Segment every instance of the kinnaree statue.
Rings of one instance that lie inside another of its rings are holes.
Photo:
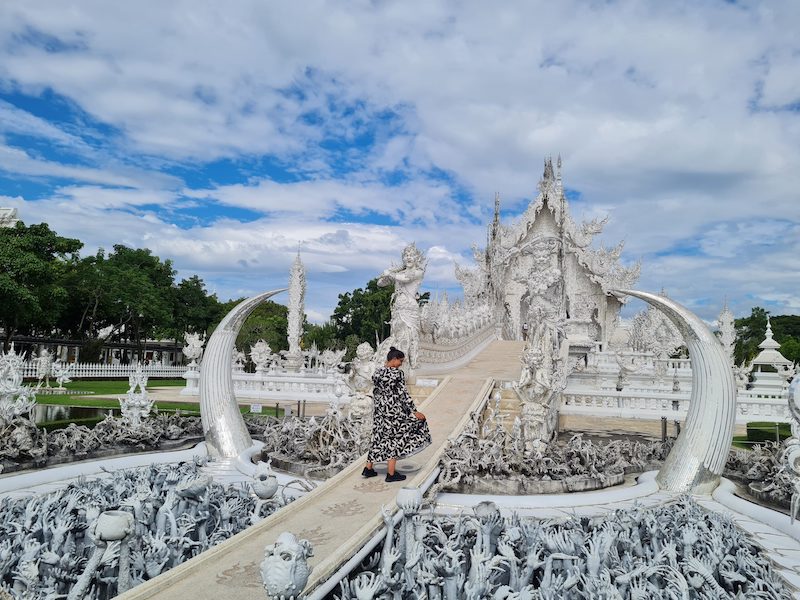
[[[394,284],[395,288],[391,305],[391,333],[389,338],[383,342],[377,352],[376,356],[385,356],[390,346],[394,346],[404,351],[409,358],[409,364],[412,369],[417,367],[420,327],[420,311],[418,299],[418,292],[424,276],[426,265],[424,254],[412,243],[404,248],[402,255],[402,264],[398,266],[393,266],[383,272],[378,279],[377,285],[383,287]]]

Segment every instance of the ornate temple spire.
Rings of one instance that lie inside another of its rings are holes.
[[[500,219],[500,196],[499,192],[496,192],[494,202],[494,214],[492,228],[493,233],[493,237],[496,237],[497,232],[499,231]]]
[[[292,370],[297,370],[302,362],[302,353],[300,342],[302,336],[304,309],[304,301],[306,286],[305,270],[298,251],[290,272],[289,283],[289,299],[287,335],[289,346],[287,356],[287,367]]]
[[[543,179],[547,181],[551,181],[555,179],[555,176],[553,168],[552,159],[548,157],[545,161],[544,168]]]
[[[754,365],[764,364],[773,366],[793,363],[784,357],[779,351],[780,343],[773,339],[773,333],[769,317],[767,317],[767,325],[765,335],[765,339],[757,346],[762,350],[759,354],[753,361]]]
[[[725,299],[723,308],[718,317],[717,322],[719,329],[719,339],[724,349],[730,365],[732,368],[734,365],[734,349],[736,336],[735,329],[734,316],[727,303],[727,299]]]
[[[487,285],[490,296],[494,296],[497,292],[493,278],[496,249],[499,247],[501,231],[500,214],[501,201],[499,192],[496,192],[494,200],[494,213],[493,220],[488,229],[485,253],[485,266],[487,270]]]
[[[759,344],[759,348],[766,350],[771,349],[776,350],[780,348],[780,344],[773,339],[773,332],[771,326],[771,322],[769,316],[767,318],[767,325],[765,335],[765,339]]]
[[[562,171],[562,163],[560,153],[557,158],[557,164],[555,176],[556,185],[556,190],[558,197],[563,196]]]

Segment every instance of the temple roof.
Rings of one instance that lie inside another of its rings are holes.
[[[788,360],[779,352],[780,344],[773,339],[773,334],[769,318],[768,317],[765,339],[758,345],[762,350],[753,361],[752,365],[793,365],[792,361]]]

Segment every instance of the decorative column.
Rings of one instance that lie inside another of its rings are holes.
[[[303,357],[300,345],[303,331],[304,303],[306,284],[305,271],[298,252],[290,272],[289,285],[288,325],[287,334],[289,349],[286,355],[285,367],[291,371],[298,371],[303,363]]]

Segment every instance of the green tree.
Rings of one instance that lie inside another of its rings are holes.
[[[63,279],[63,284],[68,293],[68,302],[59,320],[58,329],[67,337],[82,337],[95,335],[99,324],[99,312],[109,292],[104,285],[103,269],[105,261],[104,251],[100,249],[95,256],[89,256],[76,261],[66,273]]]
[[[268,300],[258,306],[247,318],[241,328],[236,341],[237,348],[246,352],[258,341],[262,339],[268,343],[273,352],[277,352],[281,350],[288,350],[287,330],[288,326],[288,307]],[[241,298],[220,304],[219,318],[209,330],[209,336],[219,323],[219,321],[245,298]]]
[[[781,344],[780,351],[786,358],[794,362],[800,362],[800,316],[796,315],[781,315],[770,318],[774,335],[774,339]]]
[[[782,342],[779,350],[784,357],[795,363],[800,363],[800,339],[790,336],[786,336]]]
[[[173,313],[172,306],[174,278],[175,273],[170,260],[162,261],[148,249],[132,249],[122,245],[115,245],[113,253],[106,259],[104,267],[104,281],[108,294],[103,305],[102,316],[103,326],[113,326],[111,336],[117,335],[137,345],[141,357],[145,340],[153,337],[156,331],[169,330]]]
[[[3,349],[8,352],[11,338],[17,333],[49,333],[56,324],[66,304],[68,295],[63,283],[70,266],[78,260],[77,253],[83,245],[79,240],[59,236],[45,223],[28,226],[19,221],[14,227],[0,229],[0,325],[4,329]]]
[[[376,341],[383,341],[390,333],[389,321],[391,316],[391,299],[394,292],[394,286],[378,287],[377,278],[369,281],[364,289],[360,288],[339,295],[337,305],[331,319],[337,328],[337,339],[344,340],[353,335],[361,341],[368,341],[374,345]]]
[[[735,320],[736,332],[737,336],[734,356],[737,364],[753,359],[760,351],[758,347],[765,337],[768,315],[770,322],[774,339],[781,344],[780,351],[787,359],[794,361],[800,361],[800,316],[794,315],[785,315],[771,316],[768,311],[760,307],[753,307],[750,316]]]
[[[330,320],[322,324],[305,323],[303,339],[302,343],[304,348],[309,348],[314,344],[319,350],[341,348],[343,345],[342,341],[337,337],[337,329],[335,323]]]
[[[210,295],[206,291],[204,282],[199,276],[195,275],[181,281],[173,290],[172,301],[172,322],[167,334],[177,342],[181,340],[186,331],[197,332],[206,332],[214,323],[218,323],[222,317],[222,305],[214,294]]]
[[[751,311],[751,316],[734,320],[736,331],[736,342],[734,352],[734,357],[736,364],[740,364],[745,361],[749,361],[757,355],[759,351],[758,345],[763,341],[767,323],[768,311],[760,307],[754,307]]]

